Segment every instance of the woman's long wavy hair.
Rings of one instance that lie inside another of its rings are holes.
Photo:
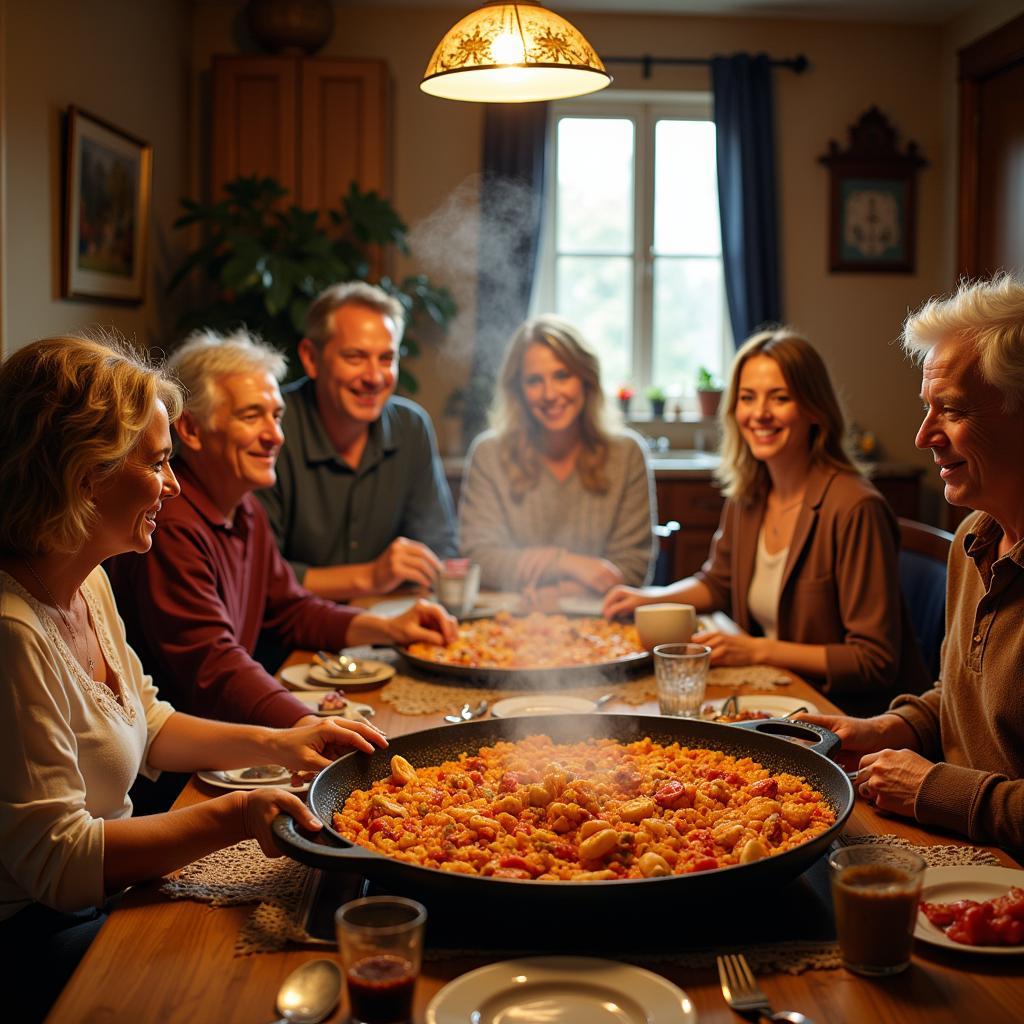
[[[843,471],[854,472],[862,471],[848,450],[845,420],[825,364],[818,352],[807,339],[787,326],[757,332],[747,339],[734,358],[729,382],[719,415],[722,431],[721,464],[714,474],[725,496],[748,502],[765,497],[772,485],[766,465],[754,457],[742,436],[735,416],[741,373],[749,358],[761,355],[771,358],[778,364],[792,398],[814,422],[810,432],[810,452],[812,464],[831,466]]]
[[[183,401],[180,386],[158,368],[148,365],[123,339],[108,336],[93,338],[55,336],[24,346],[0,366],[0,550],[8,554],[26,556],[55,552],[71,554],[81,549],[95,525],[96,512],[92,494],[96,486],[119,470],[151,422],[157,400],[162,401],[172,422],[180,413]]]
[[[501,462],[509,481],[512,497],[518,503],[537,483],[541,470],[540,446],[542,429],[528,408],[523,390],[522,375],[525,353],[532,344],[545,345],[584,385],[584,403],[579,419],[582,448],[576,465],[584,488],[593,493],[605,493],[609,486],[606,470],[610,437],[614,429],[614,420],[607,409],[601,385],[599,360],[575,327],[551,313],[524,322],[517,330],[509,343],[499,375],[499,385],[489,419],[499,436]]]

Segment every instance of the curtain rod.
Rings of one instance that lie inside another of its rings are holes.
[[[712,58],[682,57],[678,58],[668,57],[659,57],[646,54],[641,56],[605,56],[601,58],[605,64],[614,63],[639,64],[643,66],[643,78],[648,80],[651,76],[653,65],[664,65],[709,66]],[[805,72],[810,65],[805,55],[801,54],[793,58],[769,59],[770,66],[786,68],[797,74]]]

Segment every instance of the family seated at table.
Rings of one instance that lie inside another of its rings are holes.
[[[314,771],[349,747],[369,752],[387,742],[371,727],[334,718],[316,720],[251,658],[257,632],[267,625],[296,647],[454,638],[455,620],[427,601],[390,620],[315,596],[298,584],[252,491],[273,485],[282,439],[282,357],[249,337],[200,334],[176,352],[166,372],[152,369],[118,343],[62,337],[35,342],[0,365],[0,660],[7,672],[1,695],[0,933],[65,973],[97,928],[104,902],[128,884],[158,875],[248,835],[273,854],[269,823],[283,810],[312,830],[321,826],[294,796],[276,788],[236,793],[164,815],[134,818],[128,792],[137,774],[239,767],[268,762]],[[888,712],[873,718],[810,716],[839,733],[847,756],[860,757],[859,793],[882,809],[1024,853],[1024,728],[1018,691],[1024,672],[1024,283],[1005,277],[962,287],[952,299],[928,303],[904,328],[907,352],[922,355],[925,416],[916,444],[933,452],[949,503],[979,510],[962,523],[951,551],[941,681],[920,697],[924,676],[897,588],[895,526],[886,505],[843,451],[843,421],[824,364],[808,342],[784,328],[756,335],[737,353],[726,403],[721,478],[728,499],[709,560],[698,575],[663,590],[639,590],[652,568],[653,485],[641,445],[604,422],[597,363],[573,328],[551,316],[524,324],[510,346],[496,408],[495,430],[474,445],[463,506],[464,550],[483,564],[491,583],[558,592],[607,590],[605,613],[620,615],[647,601],[667,599],[729,609],[738,623],[764,636],[701,635],[721,665],[765,661],[791,668],[839,698],[900,692]],[[394,349],[401,323],[359,291],[360,299],[322,309],[322,334],[303,343],[307,415],[317,415],[337,457],[352,475],[349,531],[359,526],[358,486],[388,464]],[[420,456],[441,485],[432,438]],[[100,564],[111,557],[118,604]],[[164,695],[211,720],[175,711]],[[421,565],[428,576],[437,569],[434,550]],[[179,438],[171,469],[171,422]]]
[[[314,594],[338,600],[390,592],[405,582],[430,589],[443,560],[457,554],[455,514],[429,417],[416,403],[394,394],[398,378],[399,350],[405,319],[402,304],[379,288],[359,281],[326,288],[311,304],[297,353],[307,376],[284,387],[283,441],[274,482],[257,492],[279,546],[301,585]]]
[[[695,641],[710,646],[712,665],[772,664],[799,673],[845,707],[847,699],[879,701],[900,692],[920,692],[928,681],[901,596],[897,566],[898,532],[894,516],[879,492],[861,474],[845,449],[845,423],[824,362],[810,343],[787,327],[755,333],[737,352],[724,402],[722,460],[716,475],[727,498],[708,561],[696,575],[665,587],[612,589],[604,600],[607,617],[629,615],[639,605],[667,601],[692,604],[700,613],[724,608],[745,632],[738,635],[715,631],[695,634]]]
[[[493,428],[476,438],[469,451],[459,510],[460,541],[463,554],[479,563],[484,587],[525,592],[536,602],[573,594],[601,595],[617,583],[641,584],[650,579],[656,552],[653,531],[655,503],[653,480],[642,441],[632,432],[615,428],[606,409],[598,359],[572,324],[549,314],[522,324],[510,340],[500,372],[491,416]]]

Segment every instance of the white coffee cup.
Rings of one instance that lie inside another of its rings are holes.
[[[658,603],[639,606],[635,609],[635,621],[641,642],[648,651],[658,645],[672,643],[688,643],[696,629],[696,613],[693,605],[672,603]]]

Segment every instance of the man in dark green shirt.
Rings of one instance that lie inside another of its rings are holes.
[[[455,514],[429,417],[417,404],[393,394],[397,378],[398,350],[405,319],[400,304],[377,287],[359,282],[333,286],[320,294],[311,307],[298,353],[308,376],[283,390],[286,407],[283,425],[286,440],[277,464],[277,482],[272,488],[258,492],[281,550],[306,590],[335,600],[389,592],[406,581],[430,587],[443,559],[457,554]]]

